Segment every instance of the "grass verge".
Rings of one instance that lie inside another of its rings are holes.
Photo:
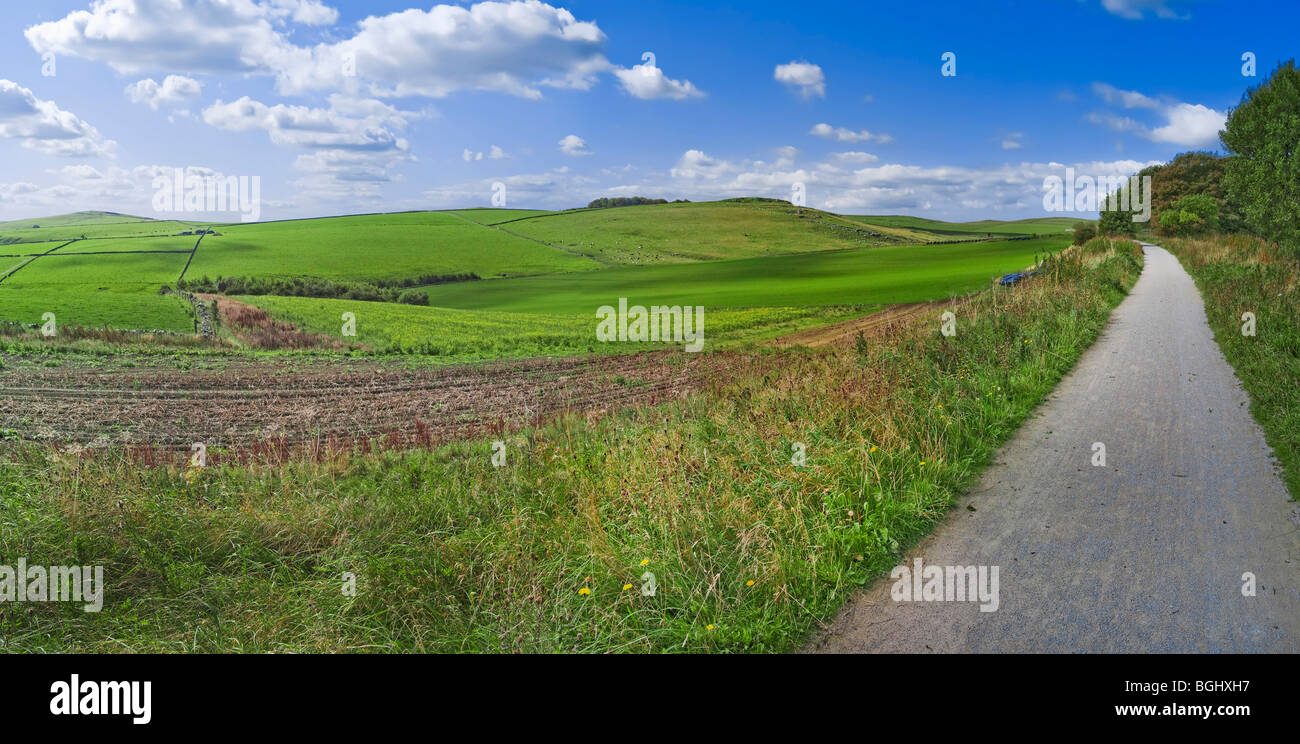
[[[493,467],[491,441],[469,441],[431,451],[344,454],[325,460],[250,467],[147,467],[110,453],[89,459],[16,445],[0,463],[0,563],[104,565],[108,588],[102,613],[88,613],[69,603],[0,604],[0,651],[59,651],[767,652],[790,650],[934,525],[1005,440],[1094,340],[1140,270],[1140,254],[1132,244],[1099,240],[1056,257],[1043,274],[1015,288],[995,288],[958,307],[956,337],[943,337],[937,316],[883,340],[846,347],[746,351],[740,364],[707,391],[665,406],[628,409],[600,417],[572,416],[505,438],[505,464]],[[355,577],[356,592],[348,594],[345,573]]]

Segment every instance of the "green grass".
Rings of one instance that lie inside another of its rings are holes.
[[[616,268],[580,275],[556,275],[436,286],[428,289],[431,306],[521,312],[573,313],[591,316],[599,306],[617,304],[618,298],[627,297],[632,304],[695,305],[712,308],[752,306],[758,304],[784,307],[857,304],[870,305],[942,299],[975,291],[987,285],[993,277],[1031,265],[1035,255],[1063,249],[1069,242],[1059,237],[1039,240],[990,242],[936,246],[885,246],[846,251],[813,253],[732,261]]]
[[[4,249],[5,245],[19,243],[33,243],[71,240],[83,237],[94,238],[165,236],[194,230],[205,223],[165,220],[154,220],[126,215],[97,212],[83,212],[73,214],[0,223],[0,253],[14,252]]]
[[[535,210],[492,208],[468,209],[456,210],[452,213],[468,218],[472,221],[487,225],[494,225],[521,219],[552,214],[550,210]]]
[[[79,240],[68,243],[51,255],[52,260],[59,260],[59,257],[74,254],[99,253],[122,253],[148,251],[190,252],[198,240],[199,236],[176,236],[172,237],[152,237],[110,238]],[[0,255],[23,255],[28,256],[44,254],[63,242],[51,242],[36,244],[15,244],[8,246],[0,246]]]
[[[0,319],[30,324],[39,323],[44,312],[53,312],[59,325],[142,330],[194,331],[188,303],[178,297],[157,295],[161,285],[174,283],[188,257],[184,254],[61,255],[56,253],[35,259],[0,284]],[[80,241],[67,246],[65,250],[99,241]],[[192,248],[194,238],[152,240],[188,242]]]
[[[636,265],[729,259],[854,248],[898,240],[893,237],[873,238],[865,234],[869,228],[838,216],[808,208],[798,208],[784,202],[737,200],[733,201],[636,206],[557,213],[504,224],[509,231],[597,258],[607,263]]]
[[[9,289],[0,285],[0,320],[40,326],[44,312],[54,312],[59,327],[74,326],[137,330],[161,330],[192,333],[194,325],[188,302],[174,295],[164,297],[149,291],[99,290],[89,287],[49,288],[36,292],[18,292]]]
[[[682,652],[789,651],[934,526],[1007,438],[1094,341],[1141,265],[1136,252],[1097,241],[1057,259],[1044,275],[1013,289],[993,288],[956,310],[964,320],[959,337],[943,338],[936,321],[860,349],[838,348],[743,354],[711,389],[665,406],[624,411],[594,422],[574,416],[508,437],[506,466],[492,467],[489,439],[422,452],[349,455],[277,465],[211,466],[187,484],[180,465],[148,466],[114,452],[88,459],[40,448],[12,449],[0,467],[0,552],[50,564],[104,565],[108,588],[102,613],[85,613],[69,603],[36,603],[0,614],[0,651],[117,652],[133,651]],[[651,598],[639,592],[645,572],[653,572],[658,590]],[[806,445],[806,466],[790,462],[795,442]],[[356,577],[355,597],[342,592],[345,572]]]
[[[602,268],[599,263],[470,222],[449,213],[421,212],[233,225],[218,228],[218,235],[205,236],[187,278],[229,276],[300,277],[363,281],[402,279],[428,274],[474,273],[483,278],[564,271],[577,272]]]
[[[676,346],[672,344],[598,342],[595,333],[598,320],[593,316],[473,311],[372,302],[294,297],[247,296],[236,299],[264,308],[306,330],[347,341],[354,341],[377,352],[432,355],[442,362],[466,362],[498,358],[597,353],[624,353]],[[766,339],[812,326],[844,320],[870,313],[875,307],[798,308],[762,308],[707,311],[704,329],[707,349]],[[341,338],[342,313],[353,312],[357,321],[355,338]]]
[[[994,236],[1068,234],[1073,226],[1087,220],[1065,217],[1049,217],[1010,221],[988,220],[958,223],[906,216],[861,216],[852,218],[887,227],[908,228],[925,231],[935,235],[931,240],[960,238],[965,236],[980,237],[990,234]]]
[[[1279,248],[1243,235],[1200,239],[1161,238],[1159,244],[1174,253],[1195,280],[1205,302],[1206,313],[1218,343],[1251,398],[1251,410],[1284,469],[1285,481],[1293,499],[1300,498],[1300,260]],[[1256,317],[1255,336],[1243,335],[1243,313],[1252,312]]]

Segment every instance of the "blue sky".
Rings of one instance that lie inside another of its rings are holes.
[[[1070,167],[1096,176],[1126,174],[1189,149],[1219,149],[1215,134],[1225,112],[1280,61],[1294,57],[1297,3],[1157,0],[1021,0],[1017,2],[616,2],[429,4],[316,0],[51,0],[11,6],[0,26],[0,220],[97,208],[156,217],[153,177],[181,167],[196,175],[260,176],[263,218],[485,205],[500,182],[512,207],[573,208],[600,196],[636,195],[697,200],[747,195],[790,198],[794,183],[804,184],[808,205],[857,214],[903,213],[945,219],[1042,217],[1042,179]],[[1242,76],[1244,52],[1256,56],[1258,77]],[[944,52],[956,54],[956,76],[941,75]]]

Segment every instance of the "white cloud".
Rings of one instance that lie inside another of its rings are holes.
[[[706,96],[689,81],[679,81],[668,78],[660,68],[648,63],[634,66],[630,69],[615,69],[614,74],[620,81],[624,90],[634,97],[647,100],[658,99],[684,100],[690,98],[702,98]]]
[[[1168,121],[1165,125],[1152,129],[1148,135],[1154,141],[1187,146],[1208,145],[1218,141],[1219,133],[1224,127],[1226,122],[1226,114],[1199,104],[1178,103],[1165,111]]]
[[[356,36],[338,43],[318,45],[310,50],[298,49],[271,61],[282,91],[292,93],[336,87],[348,82],[343,71],[350,65],[371,94],[381,97],[422,96],[440,98],[460,90],[486,90],[540,100],[542,87],[590,89],[599,74],[612,69],[602,50],[607,37],[595,23],[577,20],[570,11],[533,0],[525,2],[483,2],[466,8],[439,4],[427,11],[414,9],[362,19]]]
[[[1109,113],[1090,113],[1087,120],[1116,131],[1133,133],[1155,142],[1174,144],[1183,147],[1197,147],[1213,145],[1218,142],[1218,134],[1226,122],[1226,113],[1198,104],[1153,98],[1136,91],[1125,91],[1104,83],[1094,83],[1092,91],[1109,104],[1115,104],[1129,110],[1138,109],[1150,111],[1164,118],[1163,124],[1149,126],[1133,118]]]
[[[1138,108],[1157,109],[1161,106],[1158,101],[1136,91],[1124,91],[1106,83],[1096,82],[1092,87],[1094,93],[1110,104],[1118,104],[1127,109]]]
[[[125,91],[129,99],[136,103],[143,103],[156,110],[164,103],[177,103],[200,94],[202,84],[194,79],[177,75],[167,75],[161,85],[151,78],[147,78],[127,86]]]
[[[838,162],[844,164],[867,164],[879,161],[879,157],[873,154],[857,151],[835,153],[832,157]]]
[[[592,153],[587,144],[582,138],[571,133],[559,141],[559,148],[564,154],[578,157],[591,155]]]
[[[497,160],[509,158],[509,155],[500,147],[496,145],[492,145],[488,155],[489,159]]]
[[[855,131],[842,127],[837,128],[825,123],[819,123],[810,130],[809,134],[820,137],[836,140],[840,142],[853,143],[859,142],[874,141],[882,144],[892,142],[892,137],[886,134],[874,134],[866,130]]]
[[[73,11],[60,20],[39,24],[25,29],[25,38],[38,53],[53,52],[61,56],[76,56],[107,64],[119,73],[132,74],[156,70],[213,73],[223,72],[266,73],[288,62],[295,48],[272,24],[288,13],[287,9],[246,0],[189,0],[183,3],[172,0],[98,0],[87,10]]]
[[[50,52],[105,63],[124,75],[159,70],[193,73],[230,73],[274,76],[282,94],[362,86],[376,97],[443,96],[462,90],[488,90],[537,99],[543,87],[590,89],[598,75],[613,69],[603,53],[606,36],[595,23],[577,20],[570,11],[535,0],[478,3],[467,8],[446,4],[363,18],[353,37],[308,48],[291,42],[285,24],[317,25],[335,23],[338,12],[312,0],[100,0],[88,10],[73,11],[62,19],[33,26],[24,31],[29,44],[39,53]]]
[[[1135,20],[1143,18],[1146,12],[1150,12],[1158,18],[1167,19],[1187,19],[1188,15],[1181,15],[1170,7],[1170,0],[1102,0],[1102,6],[1111,13],[1127,19]]]
[[[813,63],[791,61],[790,63],[777,65],[774,71],[774,79],[784,84],[806,100],[816,97],[824,99],[826,92],[825,76],[821,67]]]
[[[99,157],[112,158],[117,144],[102,137],[96,128],[70,112],[59,108],[54,102],[38,99],[32,91],[6,79],[0,79],[0,138],[18,140],[24,148],[47,154],[70,157]]]
[[[376,151],[407,150],[408,144],[398,134],[416,114],[405,112],[374,99],[353,99],[342,94],[335,94],[329,97],[330,108],[312,108],[296,105],[277,104],[270,106],[245,96],[228,103],[218,100],[202,112],[203,120],[210,126],[229,131],[265,130],[275,145],[330,149],[350,149]]]
[[[1000,145],[1003,150],[1017,150],[1023,147],[1022,139],[1024,135],[1021,133],[1013,133],[1002,138]]]

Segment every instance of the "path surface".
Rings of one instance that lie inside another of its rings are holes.
[[[1130,296],[1117,308],[1106,331],[1054,393],[995,458],[995,462],[934,533],[906,557],[909,567],[918,556],[929,566],[998,565],[1000,608],[984,614],[974,602],[894,602],[888,577],[855,596],[830,629],[810,645],[809,652],[1300,652],[1300,508],[1288,498],[1260,429],[1249,414],[1247,397],[1213,339],[1196,286],[1174,257],[1159,247],[1146,245],[1146,267]],[[1106,468],[1091,465],[1094,441],[1106,445]],[[1242,596],[1243,573],[1257,577],[1256,597]]]

